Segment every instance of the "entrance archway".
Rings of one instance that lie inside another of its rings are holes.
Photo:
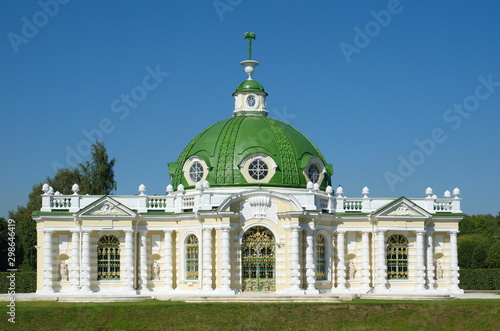
[[[267,228],[260,226],[256,226],[247,230],[243,236],[242,241],[242,291],[275,291],[275,241],[272,232]]]

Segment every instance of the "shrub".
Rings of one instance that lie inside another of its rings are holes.
[[[36,291],[36,272],[15,272],[15,288],[15,293],[31,293]],[[0,272],[0,293],[8,293],[10,285],[11,279],[6,277],[12,274],[9,272]]]
[[[500,269],[460,269],[460,287],[465,290],[500,290]]]

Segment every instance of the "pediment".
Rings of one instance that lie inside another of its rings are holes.
[[[384,207],[374,214],[378,217],[382,217],[415,218],[426,218],[430,216],[428,212],[411,201],[405,198],[401,198],[396,200],[392,203]]]
[[[121,204],[117,201],[113,199],[108,196],[106,196],[98,200],[81,210],[78,216],[83,216],[90,217],[88,216],[101,217],[114,217],[118,216],[127,217],[135,217],[137,214],[132,210]]]

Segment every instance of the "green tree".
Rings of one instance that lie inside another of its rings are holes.
[[[487,253],[487,256],[485,261],[487,266],[490,268],[500,268],[500,241],[498,241],[491,245]]]
[[[65,195],[72,194],[71,187],[76,183],[80,185],[80,190],[79,194],[92,194],[105,195],[109,194],[116,189],[117,185],[114,179],[114,172],[113,168],[116,161],[114,158],[109,162],[105,146],[101,142],[96,142],[92,147],[92,162],[85,162],[85,164],[80,164],[78,168],[65,168],[59,169],[53,178],[47,177],[45,181],[57,191]],[[42,205],[42,200],[41,196],[43,183],[38,183],[33,186],[27,202],[26,206],[18,206],[17,209],[9,211],[9,218],[16,220],[16,264],[19,270],[28,271],[36,270],[36,247],[37,241],[36,234],[36,223],[32,220],[31,215],[33,211],[40,210]],[[2,236],[2,228],[0,222],[0,241],[4,242]],[[5,254],[1,253],[2,262],[7,260]]]
[[[109,158],[105,147],[101,142],[97,142],[92,145],[92,162],[87,161],[84,163],[79,165],[81,169],[81,191],[93,195],[108,195],[117,189],[117,184],[114,178],[114,167],[116,160],[113,158],[112,160],[108,160]]]
[[[485,262],[488,250],[491,245],[491,240],[479,234],[468,234],[458,237],[458,263],[460,268],[467,269],[477,269],[486,268],[486,262]]]
[[[487,215],[479,214],[480,215],[465,216],[463,220],[459,224],[460,235],[478,234],[486,238],[492,238],[496,237],[499,230],[500,225],[498,219],[491,215]]]
[[[0,258],[1,256],[0,265],[0,271],[5,271],[7,268],[7,262],[8,235],[8,225],[7,220],[4,219],[6,218],[0,217]]]

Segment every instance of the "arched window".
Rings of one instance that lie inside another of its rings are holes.
[[[199,252],[199,246],[198,239],[193,233],[186,238],[185,243],[185,276],[187,280],[198,280],[199,276],[198,270],[199,258],[198,260]]]
[[[406,237],[400,234],[394,234],[388,238],[387,243],[387,275],[388,279],[408,279],[408,241]]]
[[[119,241],[117,237],[112,235],[105,235],[100,238],[98,242],[97,252],[98,256],[98,265],[97,280],[120,280],[120,252]]]
[[[326,267],[326,256],[325,252],[326,250],[326,243],[324,235],[320,234],[319,234],[316,239],[316,280],[326,280],[327,278]]]

